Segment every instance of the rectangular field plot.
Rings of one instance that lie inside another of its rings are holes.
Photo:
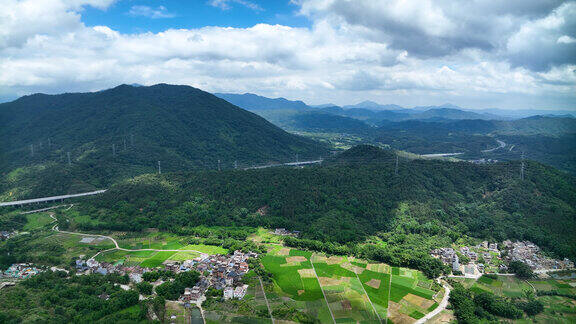
[[[279,288],[284,293],[294,300],[315,300],[323,298],[318,281],[313,273],[309,259],[302,255],[284,256],[275,256],[267,255],[262,258],[262,262],[266,269],[272,273],[274,282]]]
[[[332,322],[332,315],[337,323],[377,323],[388,318],[393,322],[411,322],[422,317],[439,305],[433,298],[436,293],[437,286],[416,270],[394,267],[383,264],[371,263],[361,260],[339,256],[328,256],[272,245],[269,253],[261,259],[265,269],[272,273],[275,286],[274,292],[267,294],[273,309],[278,303],[288,302],[299,310],[312,314],[316,310],[321,322]]]

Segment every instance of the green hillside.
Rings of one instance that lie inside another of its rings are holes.
[[[400,160],[398,174],[394,175],[395,157],[394,152],[363,146],[345,153],[322,166],[302,169],[283,168],[243,171],[176,173],[164,175],[147,175],[113,186],[109,192],[83,205],[83,214],[98,215],[99,227],[120,230],[140,230],[150,227],[179,231],[182,227],[203,225],[283,227],[301,231],[303,238],[336,244],[325,248],[343,252],[351,247],[337,245],[360,242],[374,235],[388,247],[383,253],[399,263],[406,258],[406,250],[423,258],[431,247],[450,243],[468,236],[500,241],[506,239],[527,239],[560,256],[576,257],[576,236],[573,230],[576,225],[576,180],[554,169],[535,162],[526,161],[526,180],[521,181],[518,176],[520,166],[518,162],[478,165],[466,162],[448,162],[429,160]],[[96,226],[90,222],[77,225],[88,230]]]
[[[119,179],[154,171],[159,160],[164,171],[190,170],[196,168],[217,169],[220,160],[220,168],[231,168],[237,163],[240,167],[260,163],[292,161],[297,153],[303,159],[324,154],[326,149],[314,141],[289,134],[256,115],[235,106],[211,94],[191,87],[161,84],[148,87],[136,87],[125,85],[99,92],[52,95],[37,94],[23,97],[13,102],[0,104],[0,139],[2,143],[0,169],[3,179],[0,194],[4,199],[49,194],[56,194],[107,186]],[[70,165],[68,165],[68,151],[70,155]]]

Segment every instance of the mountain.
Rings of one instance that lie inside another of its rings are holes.
[[[349,105],[343,106],[343,108],[348,109],[355,109],[357,108],[375,110],[404,110],[405,108],[401,106],[393,104],[388,104],[384,105],[371,101],[364,101],[354,105]]]
[[[293,116],[291,123],[286,127],[296,130],[314,132],[345,133],[354,133],[358,134],[363,133],[367,133],[374,128],[359,120],[347,117],[324,113],[301,113]]]
[[[57,95],[37,94],[23,97],[13,102],[0,104],[0,138],[2,143],[0,171],[5,181],[0,181],[0,198],[12,190],[15,196],[30,196],[36,194],[61,194],[76,190],[107,186],[118,179],[156,170],[159,160],[163,171],[173,171],[197,168],[231,168],[236,162],[241,166],[278,161],[291,161],[297,153],[302,158],[321,155],[327,151],[323,146],[311,140],[287,133],[258,116],[204,91],[187,86],[160,84],[147,87],[137,87],[122,85],[112,89],[91,93],[73,93]],[[71,160],[68,166],[68,152]]]
[[[219,93],[215,93],[216,96],[244,109],[252,111],[269,110],[305,110],[310,108],[303,102],[301,101],[293,101],[282,98],[277,98],[273,99],[249,93],[241,94]]]
[[[481,114],[470,111],[461,110],[460,108],[453,108],[443,107],[441,108],[432,108],[425,110],[421,112],[411,114],[407,119],[421,120],[432,119],[442,120],[443,119],[457,120],[472,119],[482,119],[487,120],[502,119],[502,117],[494,115],[485,114]]]

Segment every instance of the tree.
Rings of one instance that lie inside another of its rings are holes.
[[[165,315],[166,308],[165,304],[165,300],[166,299],[161,296],[156,296],[152,301],[152,307],[159,320],[163,323]]]
[[[144,295],[148,295],[152,294],[153,288],[153,286],[149,283],[145,281],[142,282],[137,284],[136,283],[136,288],[140,294]]]
[[[516,274],[517,277],[523,279],[531,279],[535,277],[534,273],[530,267],[525,263],[520,261],[513,261],[509,263],[509,271]]]

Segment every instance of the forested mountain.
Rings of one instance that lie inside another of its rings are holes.
[[[374,234],[387,245],[387,251],[400,260],[415,255],[427,255],[430,247],[443,245],[470,236],[500,241],[506,239],[528,239],[561,256],[576,258],[576,180],[554,169],[535,162],[527,161],[525,181],[519,179],[520,162],[516,161],[489,165],[478,165],[467,162],[452,162],[400,159],[397,174],[395,174],[395,152],[367,146],[359,146],[331,159],[321,166],[302,169],[281,168],[243,171],[238,170],[147,175],[113,186],[109,192],[82,205],[83,212],[97,217],[97,222],[79,223],[77,227],[89,229],[95,226],[118,230],[141,230],[150,227],[179,231],[182,226],[221,225],[283,227],[301,231],[304,238],[339,244],[359,243]]]
[[[302,101],[293,101],[282,98],[275,98],[273,99],[248,93],[244,94],[215,93],[215,95],[237,106],[250,111],[269,110],[306,110],[310,108]]]
[[[303,158],[322,155],[327,151],[323,146],[311,140],[287,133],[264,119],[231,104],[211,94],[191,87],[161,84],[148,87],[136,87],[125,85],[99,92],[52,95],[37,94],[23,97],[15,101],[0,105],[1,172],[2,176],[0,195],[27,196],[63,193],[107,186],[118,179],[156,170],[159,160],[164,171],[198,168],[232,168],[236,161],[240,166],[277,161],[286,162],[292,160],[297,153]]]

